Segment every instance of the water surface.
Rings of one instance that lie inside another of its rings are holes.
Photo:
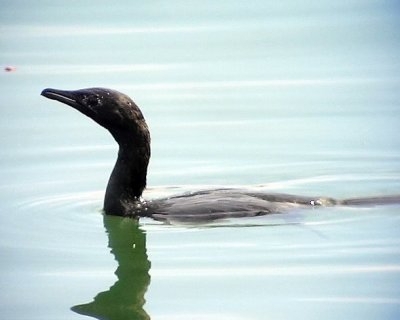
[[[4,319],[83,319],[83,314],[102,319],[276,319],[398,319],[400,314],[400,219],[398,205],[363,208],[340,207],[291,211],[287,214],[225,221],[209,225],[186,225],[168,226],[145,219],[140,221],[102,216],[101,209],[105,187],[116,157],[117,147],[108,132],[68,107],[40,97],[43,87],[74,89],[96,86],[110,87],[127,93],[140,105],[152,131],[152,156],[145,198],[153,198],[210,187],[231,186],[255,188],[259,190],[340,198],[400,194],[400,120],[399,7],[396,1],[273,1],[180,1],[135,3],[126,0],[111,5],[107,1],[58,3],[43,1],[3,1],[0,16],[1,65],[16,65],[17,72],[0,74],[0,179],[0,313]]]

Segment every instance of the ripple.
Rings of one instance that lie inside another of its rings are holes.
[[[400,175],[396,174],[373,174],[369,175],[361,174],[344,174],[340,175],[323,175],[292,179],[285,180],[273,182],[265,184],[256,185],[257,188],[272,189],[280,189],[295,186],[299,186],[332,182],[344,183],[349,182],[370,182],[375,181],[382,182],[391,181],[398,182],[400,179]]]
[[[228,269],[215,267],[209,268],[192,268],[188,269],[174,268],[165,268],[162,270],[154,270],[150,273],[152,277],[168,278],[181,277],[187,277],[191,278],[202,277],[236,277],[240,276],[251,277],[264,277],[268,276],[272,277],[279,276],[292,276],[296,277],[303,276],[308,276],[313,277],[316,275],[323,276],[342,275],[366,273],[378,274],[385,273],[400,273],[400,265],[396,264],[378,264],[376,265],[342,265],[330,266],[324,265],[304,266],[282,267],[278,268],[274,267],[266,267],[262,266],[254,267],[240,267]]]
[[[9,225],[14,225],[14,229],[13,233],[17,233],[19,229],[24,230],[26,226],[20,227],[21,221],[25,224],[29,225],[31,229],[31,233],[30,237],[38,239],[47,238],[53,236],[57,238],[61,234],[66,238],[71,239],[71,237],[82,237],[91,233],[104,233],[102,214],[102,206],[103,192],[97,191],[91,192],[65,193],[31,198],[19,203],[16,207],[18,220],[12,219],[8,220]],[[47,247],[52,247],[52,244],[47,244]],[[36,241],[36,243],[41,243],[41,241]],[[53,246],[57,246],[56,241]]]
[[[1,26],[2,33],[2,37],[9,37],[11,33],[13,36],[32,37],[37,37],[41,36],[50,37],[60,37],[71,36],[75,37],[80,36],[91,36],[98,35],[104,37],[104,35],[117,35],[134,34],[175,33],[211,32],[211,31],[228,29],[218,25],[214,26],[180,26],[150,27],[103,27],[103,28],[83,26],[77,26],[73,27],[67,26],[51,26],[21,25],[14,26],[10,25]]]
[[[400,299],[396,298],[386,297],[352,297],[343,296],[339,297],[320,297],[304,298],[292,299],[296,301],[315,303],[332,303],[343,304],[343,303],[350,304],[368,304],[366,305],[375,304],[391,304],[400,305]]]
[[[383,81],[371,78],[353,78],[319,79],[306,79],[283,79],[261,80],[249,80],[227,81],[215,81],[193,82],[162,83],[142,84],[130,85],[132,84],[120,85],[124,89],[140,91],[138,90],[149,91],[190,90],[217,89],[259,88],[282,87],[294,87],[317,86],[334,86],[339,84],[342,85],[356,85],[382,82]]]
[[[206,224],[183,224],[177,223],[174,227],[188,231],[189,229],[216,228],[270,227],[277,228],[297,225],[309,229],[335,225],[356,224],[367,219],[375,219],[367,213],[372,211],[368,208],[334,207],[330,208],[296,207],[290,206],[284,214],[274,214],[257,217],[222,220]],[[62,225],[68,224],[71,228],[77,226],[100,225],[102,220],[99,216],[101,215],[104,195],[104,191],[97,191],[53,194],[28,198],[16,205],[20,218],[51,220]],[[232,186],[233,188],[244,189],[261,192],[273,192],[281,189],[285,192],[293,186],[301,186],[301,190],[310,190],[310,185],[328,182],[337,182],[341,184],[350,181],[354,182],[377,181],[390,184],[390,180],[397,183],[400,176],[395,176],[343,174],[345,175],[326,175],[278,181],[260,185]],[[153,199],[167,197],[192,191],[206,190],[223,187],[222,186],[200,185],[178,185],[176,186],[156,186],[146,189],[144,198]],[[166,226],[149,219],[141,219],[141,223],[146,229],[163,230],[169,230]],[[295,193],[302,194],[301,191]],[[360,216],[360,212],[365,213]]]
[[[154,71],[152,72],[176,69],[181,66],[177,64],[142,64],[120,65],[98,64],[100,65],[48,65],[22,66],[21,68],[23,73],[28,74],[58,74],[62,75],[77,74],[86,74],[122,73],[143,72],[147,72]]]
[[[41,197],[33,198],[21,203],[20,206],[21,209],[27,209],[25,210],[33,209],[39,207],[44,207],[54,209],[70,209],[83,207],[97,203],[104,193],[100,191],[96,191],[92,192],[67,193]]]

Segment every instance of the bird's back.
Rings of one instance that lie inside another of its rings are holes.
[[[232,189],[218,189],[193,192],[167,198],[150,201],[147,206],[147,215],[157,220],[172,222],[204,222],[227,218],[250,217],[285,212],[290,209],[320,205],[325,205],[331,203],[333,199],[304,197],[285,194],[270,194]]]

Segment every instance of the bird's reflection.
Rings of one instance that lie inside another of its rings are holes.
[[[146,252],[146,236],[143,230],[140,229],[137,220],[104,215],[104,225],[108,235],[111,251],[118,263],[118,267],[115,273],[118,279],[114,285],[108,290],[97,294],[92,302],[85,304],[75,306],[71,308],[74,312],[95,318],[104,320],[131,319],[139,320],[150,319],[150,317],[143,308],[145,301],[144,296],[150,283],[149,269],[151,265]]]

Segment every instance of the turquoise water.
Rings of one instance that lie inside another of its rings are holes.
[[[140,221],[102,216],[101,209],[105,187],[116,157],[117,145],[105,130],[72,109],[39,96],[43,88],[75,89],[96,86],[110,87],[129,94],[142,109],[152,133],[152,156],[145,198],[154,198],[187,191],[220,186],[246,187],[260,190],[342,198],[400,194],[400,67],[399,4],[395,1],[175,1],[142,3],[90,1],[0,1],[0,64],[16,66],[16,72],[0,72],[0,271],[0,316],[5,319],[84,319],[82,314],[101,319],[327,319],[398,319],[400,315],[400,214],[398,205],[363,208],[341,207],[292,211],[286,214],[226,221],[210,225],[164,225],[145,219]]]

